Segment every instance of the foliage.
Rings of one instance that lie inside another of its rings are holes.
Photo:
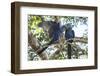
[[[50,42],[51,39],[50,39],[48,35],[43,29],[44,28],[39,27],[39,24],[44,21],[53,21],[55,17],[53,16],[41,16],[33,15],[29,15],[28,18],[28,31],[31,31],[35,37],[39,40],[40,44],[40,46],[45,47],[43,46],[47,46],[45,45]],[[53,56],[49,57],[50,60],[56,60],[54,59],[58,60],[61,59],[59,60],[67,59],[67,49],[68,51],[67,47],[68,43],[65,39],[63,34],[62,36],[59,40],[59,43],[56,45],[52,45],[54,46],[53,51],[55,51],[55,48],[59,49],[60,52],[56,54]],[[62,25],[66,25],[68,23],[72,23],[73,26],[77,27],[78,23],[80,22],[81,24],[88,25],[87,22],[88,22],[88,18],[87,17],[71,16],[57,16],[58,20]],[[75,42],[71,44],[72,48],[72,58],[75,59],[81,58],[82,55],[83,57],[83,55],[87,57],[88,57],[88,48],[87,44],[81,43],[81,42],[79,43]],[[38,60],[42,59],[40,58],[39,57],[34,51],[34,49],[30,48],[28,50],[28,60]],[[88,34],[87,29],[83,34],[83,38],[86,38],[87,41],[87,32]],[[49,55],[51,51],[48,49],[47,52],[48,56],[51,56]],[[83,46],[80,46],[81,45]],[[83,47],[85,48],[82,48]]]
[[[35,37],[40,41],[41,45],[45,44],[46,42],[50,41],[50,40],[46,33],[44,32],[43,28],[39,28],[39,26],[38,26],[40,22],[41,24],[42,20],[41,16],[35,16],[29,15],[28,22],[28,30],[32,32]]]

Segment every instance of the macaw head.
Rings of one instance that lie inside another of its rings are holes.
[[[66,25],[66,29],[69,30],[71,30],[72,29],[74,25],[71,24],[73,23],[67,23]]]

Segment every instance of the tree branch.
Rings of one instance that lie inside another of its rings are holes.
[[[32,32],[28,32],[28,42],[29,44],[32,48],[33,49],[35,50],[35,54],[36,52],[40,57],[42,60],[47,59],[48,59],[47,54],[45,52],[41,53],[39,52],[45,49],[41,47],[39,42],[36,38],[36,37],[33,36]]]
[[[29,45],[33,48],[31,49],[34,49],[37,54],[39,55],[42,60],[47,60],[51,57],[48,57],[47,53],[45,51],[50,45],[45,46],[47,47],[41,47],[41,46],[39,42],[36,38],[36,37],[33,36],[32,32],[29,32],[28,35],[28,41]],[[87,39],[82,37],[75,37],[75,38],[67,40],[66,42],[69,44],[72,44],[67,41],[72,40],[74,41],[72,42],[78,42],[87,43]],[[51,56],[56,55],[54,54],[59,54],[60,50],[59,52],[59,49],[55,51]],[[57,44],[52,44],[55,46]],[[57,45],[59,44],[58,42]]]

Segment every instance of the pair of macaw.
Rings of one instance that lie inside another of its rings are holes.
[[[52,39],[50,43],[50,44],[54,43],[59,40],[59,37],[62,32],[62,28],[61,30],[59,23],[54,22],[53,25],[52,29],[53,29],[52,33],[51,34]],[[73,41],[74,40],[69,40],[75,37],[75,33],[73,29],[72,31],[72,26],[69,22],[69,24],[67,24],[67,27],[65,33],[65,39],[69,41],[68,42],[72,43]],[[71,46],[72,45],[68,44],[68,59],[71,59],[71,53],[72,51]]]

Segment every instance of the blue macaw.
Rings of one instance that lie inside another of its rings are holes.
[[[70,22],[68,25],[67,23],[67,28],[65,32],[65,37],[67,41],[68,39],[68,42],[72,43],[73,41],[74,40],[69,40],[75,37],[75,33],[73,29],[72,31],[72,24]],[[72,49],[70,44],[68,44],[68,59],[71,59],[71,55]]]

